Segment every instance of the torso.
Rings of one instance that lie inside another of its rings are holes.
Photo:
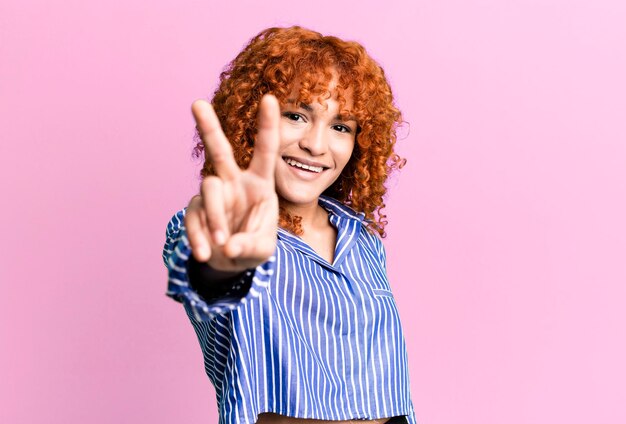
[[[338,204],[325,200],[328,211],[307,234],[314,236],[301,238],[279,229],[277,236],[276,262],[268,262],[258,269],[258,279],[253,280],[255,292],[246,298],[247,302],[230,303],[186,305],[204,354],[206,372],[216,388],[222,421],[226,423],[257,422],[261,424],[381,424],[389,422],[390,418],[365,421],[356,417],[390,417],[409,414],[411,410],[405,348],[398,314],[385,272],[384,249],[379,239],[364,228],[358,216]],[[294,418],[292,416],[322,417],[326,420]],[[271,408],[282,414],[258,414]],[[213,316],[207,317],[204,308],[210,309]]]
[[[326,225],[313,231],[306,232],[301,237],[317,254],[329,263],[333,264],[337,234],[337,230],[328,220]],[[344,420],[338,421],[296,418],[272,413],[261,413],[256,424],[385,424],[390,418],[384,418],[372,420]],[[323,212],[327,217],[327,211]]]

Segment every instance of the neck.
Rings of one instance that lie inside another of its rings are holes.
[[[327,224],[328,222],[328,213],[319,205],[317,201],[307,205],[289,203],[281,199],[280,204],[282,208],[292,216],[296,216],[301,217],[301,224],[302,228],[305,233],[309,230],[314,229]]]

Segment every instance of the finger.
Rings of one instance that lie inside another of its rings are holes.
[[[209,103],[203,100],[197,100],[192,105],[192,112],[195,120],[208,157],[215,168],[217,175],[225,179],[233,179],[239,174],[240,170],[234,159],[232,148],[222,130],[221,126],[213,108]]]
[[[189,242],[190,243],[193,255],[198,262],[207,262],[211,256],[211,250],[208,230],[203,223],[205,222],[204,215],[202,208],[202,201],[198,195],[192,199],[185,215],[185,225]]]
[[[212,238],[214,244],[221,246],[224,244],[229,236],[229,227],[225,209],[223,187],[223,183],[220,178],[213,176],[209,176],[203,180],[201,188],[203,203],[203,207],[206,214],[206,222],[208,226],[208,230]]]
[[[264,178],[273,179],[280,140],[279,128],[280,120],[280,109],[278,101],[273,95],[265,95],[261,101],[257,118],[258,120],[258,132],[256,137],[253,157],[251,161],[249,169],[256,174]]]
[[[257,232],[262,231],[275,233],[278,225],[278,198],[274,196],[265,199],[254,204],[249,210],[244,220],[236,232]]]
[[[238,259],[242,261],[264,262],[274,252],[276,245],[278,221],[278,203],[277,199],[271,199],[260,204],[257,209],[258,215],[250,219],[249,224],[255,221],[254,225],[247,225],[245,230],[232,235],[223,248],[224,255],[232,259]]]
[[[239,262],[254,263],[258,264],[267,260],[274,252],[276,244],[276,238],[275,234],[261,233],[238,233],[233,235],[223,247],[223,252],[226,257]]]

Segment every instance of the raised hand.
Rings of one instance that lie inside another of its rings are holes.
[[[199,100],[192,105],[192,111],[207,154],[207,160],[211,161],[217,175],[206,177],[202,182],[200,195],[192,197],[185,216],[185,223],[193,254],[197,261],[207,263],[215,270],[237,273],[265,262],[275,251],[278,216],[278,199],[275,191],[274,172],[278,153],[280,113],[278,101],[274,96],[265,95],[261,101],[258,116],[258,129],[253,157],[247,170],[241,170],[235,162],[232,149],[220,126],[219,121],[211,105],[207,101]]]

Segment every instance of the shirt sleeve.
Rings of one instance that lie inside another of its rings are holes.
[[[166,295],[179,302],[183,303],[189,315],[193,317],[198,321],[207,321],[216,315],[220,315],[233,310],[241,303],[245,303],[251,298],[257,297],[261,292],[267,288],[275,269],[276,257],[272,256],[264,263],[246,273],[248,279],[251,275],[249,290],[245,293],[236,292],[238,296],[227,296],[209,300],[205,299],[190,285],[187,266],[191,253],[191,249],[184,225],[185,208],[175,214],[167,225],[166,234],[166,240],[163,251],[163,259],[168,272],[168,285]]]

